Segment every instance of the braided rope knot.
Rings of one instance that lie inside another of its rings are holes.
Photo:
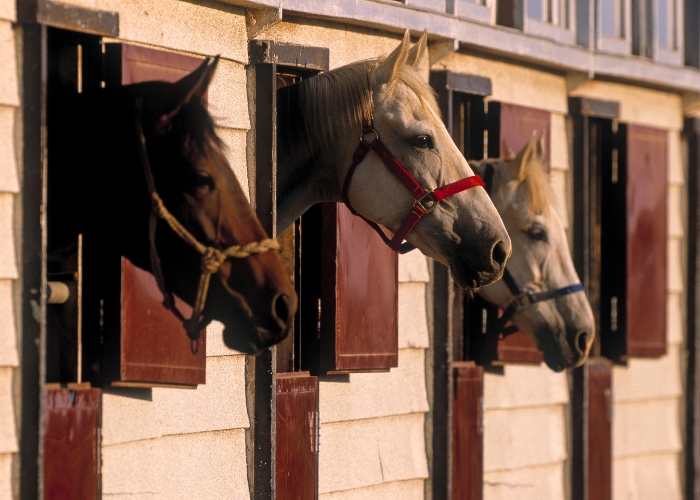
[[[213,274],[217,272],[220,266],[227,257],[225,253],[213,247],[206,247],[201,259],[201,269],[202,273]]]

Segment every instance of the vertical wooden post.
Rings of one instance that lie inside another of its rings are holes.
[[[276,93],[276,63],[258,63],[255,68],[256,121],[255,126],[256,189],[255,198],[256,213],[264,229],[271,238],[276,237]],[[258,500],[275,500],[275,396],[275,371],[276,363],[275,348],[271,347],[255,357],[249,358],[249,378],[252,374],[251,388],[254,399],[254,417],[251,423],[253,440],[253,499]]]
[[[40,415],[42,410],[43,376],[42,362],[44,350],[45,328],[45,273],[46,251],[45,238],[46,166],[46,93],[47,71],[47,28],[36,22],[36,2],[18,2],[18,18],[21,28],[22,113],[23,137],[21,168],[21,200],[22,214],[21,233],[17,235],[22,244],[18,260],[20,264],[21,312],[19,316],[21,323],[21,373],[22,389],[20,412],[22,424],[20,430],[20,499],[27,500],[40,498],[39,484],[41,476],[39,452],[43,438],[40,425]]]

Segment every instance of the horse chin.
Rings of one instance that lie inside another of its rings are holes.
[[[453,279],[461,288],[475,290],[492,283],[498,280],[502,277],[505,267],[503,267],[496,272],[482,271],[473,271],[471,266],[463,259],[459,257],[450,258],[448,265],[450,269]]]

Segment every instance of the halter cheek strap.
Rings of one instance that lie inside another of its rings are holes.
[[[413,245],[404,241],[423,216],[428,214],[435,210],[441,201],[458,193],[477,186],[484,186],[483,180],[477,175],[471,176],[433,190],[423,188],[381,141],[377,132],[371,124],[366,124],[363,128],[360,135],[360,141],[353,155],[353,160],[343,183],[342,194],[343,201],[352,213],[363,218],[382,238],[389,247],[401,254],[416,249]],[[359,214],[352,206],[349,199],[349,188],[352,177],[357,167],[365,158],[371,149],[375,152],[391,172],[404,186],[414,198],[413,207],[411,211],[404,219],[399,229],[390,240],[378,224]],[[373,134],[375,138],[367,142],[364,137]]]
[[[520,287],[515,279],[506,267],[502,278],[514,297],[509,305],[498,319],[495,328],[496,333],[502,335],[504,338],[520,330],[514,325],[506,326],[516,313],[536,303],[554,299],[578,292],[584,291],[583,285],[578,283],[555,289],[541,292],[534,293]],[[484,172],[485,186],[488,194],[491,195],[494,173],[494,169],[491,164],[487,164]]]

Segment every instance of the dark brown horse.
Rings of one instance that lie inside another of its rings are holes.
[[[52,97],[49,102],[49,250],[65,246],[81,232],[92,235],[87,243],[99,244],[101,252],[124,256],[141,268],[154,272],[150,253],[149,220],[152,206],[143,163],[149,163],[156,190],[170,213],[193,237],[204,245],[218,250],[263,240],[267,238],[222,152],[222,143],[215,134],[213,121],[201,100],[214,74],[217,61],[206,60],[197,70],[175,83],[148,82],[64,97]],[[225,323],[224,340],[229,347],[248,353],[255,353],[284,339],[297,307],[296,293],[276,252],[272,250],[242,258],[229,258],[223,261],[212,277],[202,315],[201,326],[215,319]],[[159,219],[154,243],[161,263],[164,288],[194,305],[201,273],[200,253],[178,236],[166,222]],[[143,140],[147,159],[141,158],[139,145]]]

